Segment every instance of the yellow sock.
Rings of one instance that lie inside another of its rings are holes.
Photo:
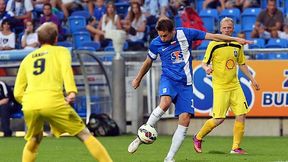
[[[244,134],[244,130],[245,124],[243,122],[235,121],[234,125],[233,134],[234,132],[233,141],[232,150],[236,149],[237,147],[238,149],[242,138]]]
[[[91,154],[94,158],[100,162],[113,162],[111,158],[108,153],[104,147],[96,138],[91,135],[85,142],[84,140],[84,143]]]
[[[203,138],[212,130],[216,127],[216,125],[213,118],[212,118],[208,120],[207,120],[203,126],[197,134],[196,137],[198,140],[202,140],[202,138]]]
[[[39,144],[34,140],[31,140],[27,141],[23,150],[22,161],[23,162],[33,162],[35,161],[38,148]]]

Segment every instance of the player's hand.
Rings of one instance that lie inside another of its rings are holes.
[[[252,44],[255,42],[241,38],[236,38],[236,41],[241,44],[243,45],[248,44]]]
[[[141,82],[137,79],[134,79],[132,82],[132,87],[135,89],[139,87],[140,83]]]
[[[257,82],[257,81],[253,79],[252,82],[252,84],[257,91],[260,90],[260,86]]]
[[[213,69],[210,67],[209,67],[205,69],[206,74],[209,75],[213,72]]]
[[[68,97],[67,95],[65,99],[68,104],[73,103],[74,102],[76,97],[76,93],[72,92],[71,91],[68,95]]]

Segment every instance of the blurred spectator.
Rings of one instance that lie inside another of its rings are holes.
[[[282,31],[278,31],[278,34],[279,38],[288,40],[288,24],[285,24],[283,28],[284,29],[282,33]]]
[[[58,18],[57,16],[52,13],[52,5],[49,3],[45,3],[43,7],[43,14],[40,19],[40,24],[42,24],[46,22],[52,22],[57,25],[59,33],[59,38],[57,39],[62,40],[64,39],[63,33],[64,34],[62,30],[61,23],[61,22]]]
[[[255,24],[254,29],[251,34],[251,37],[254,38],[259,38],[263,32],[263,28],[266,34],[268,31],[273,39],[278,37],[278,31],[281,30],[282,26],[284,21],[283,14],[280,10],[277,9],[275,0],[268,0],[267,9],[261,11],[257,17],[256,23]]]
[[[15,100],[11,89],[5,82],[1,81],[0,82],[0,106],[1,124],[2,130],[4,133],[4,137],[10,137],[12,134],[12,132],[10,128],[10,118],[12,113],[15,112],[19,111],[21,107]]]
[[[225,3],[225,8],[237,8],[241,10],[242,11],[246,8],[258,7],[260,6],[258,0],[227,0]]]
[[[44,6],[44,4],[49,3],[50,3],[50,0],[33,0],[32,3],[34,7],[34,9],[38,12],[42,10]]]
[[[171,0],[167,11],[168,12],[168,16],[170,19],[174,19],[174,17],[178,15],[178,17],[179,15],[180,17],[179,12],[183,12],[185,4],[184,5],[184,0]]]
[[[53,3],[52,4],[53,8],[57,8],[56,7],[61,9],[63,13],[65,18],[64,17],[65,22],[69,16],[70,15],[72,11],[80,10],[84,9],[83,8],[80,2],[76,0],[55,0],[51,2]]]
[[[32,12],[33,8],[32,1],[30,0],[8,0],[6,10],[7,11],[13,12],[15,20],[14,18],[13,22],[15,26],[17,26],[22,25],[20,26],[24,27],[24,22],[28,20],[32,20]]]
[[[102,31],[103,33],[103,35],[100,36],[100,40],[102,47],[105,47],[107,45],[107,41],[102,41],[102,40],[104,37],[104,33],[107,32],[112,29],[119,29],[123,28],[121,26],[120,17],[116,14],[116,10],[115,6],[113,2],[108,2],[106,6],[107,8],[106,14],[103,15],[98,25],[98,29]]]
[[[203,3],[203,9],[217,9],[219,13],[220,12],[224,9],[225,9],[225,0],[205,0]]]
[[[0,31],[0,50],[10,50],[15,49],[15,43],[16,39],[15,37],[15,33],[12,32],[10,26],[11,28],[11,24],[9,20],[8,19],[4,19],[6,20],[3,20],[1,25],[2,29],[2,31]]]
[[[88,7],[90,15],[92,15],[97,19],[95,20],[100,21],[101,17],[106,13],[106,9],[105,2],[104,0],[94,0],[96,1],[91,1],[91,2]]]
[[[140,6],[140,4],[136,2],[132,3],[131,4],[131,9],[128,14],[126,18],[126,23],[125,30],[126,30],[128,34],[128,39],[127,37],[129,49],[132,50],[143,50],[144,48],[144,41],[143,43],[144,34],[146,26],[146,18],[144,14],[142,12]]]
[[[143,7],[145,16],[147,17],[147,24],[151,25],[152,24],[156,24],[157,21],[159,17],[165,17],[167,16],[167,12],[168,6],[169,5],[168,0],[145,0],[144,3]]]
[[[21,44],[22,48],[27,49],[34,49],[39,47],[38,36],[34,29],[34,25],[32,21],[26,21],[26,28],[23,35],[21,40]]]
[[[4,19],[8,19],[12,17],[13,17],[13,13],[11,12],[7,12],[6,9],[6,5],[5,0],[0,0],[0,25]]]
[[[246,39],[246,36],[245,32],[240,32],[237,34],[239,38],[241,38]],[[244,50],[248,50],[249,49],[249,45],[248,44],[244,44],[246,45],[243,45]]]
[[[93,16],[91,16],[88,20],[86,27],[87,30],[89,31],[93,38],[95,42],[99,42],[100,44],[100,37],[104,35],[104,32],[98,29],[97,26],[97,21],[95,17]]]

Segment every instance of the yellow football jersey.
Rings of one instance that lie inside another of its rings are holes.
[[[15,97],[18,102],[22,103],[23,109],[40,109],[49,107],[49,108],[62,106],[66,104],[64,96],[64,86],[67,93],[72,92],[77,93],[77,89],[75,84],[74,77],[71,65],[71,56],[69,50],[63,47],[54,46],[48,45],[43,45],[42,47],[32,52],[25,57],[20,66],[17,76],[14,89],[14,93]]]
[[[221,42],[211,41],[209,44],[204,57],[203,62],[208,64],[212,64],[212,67],[213,71],[211,75],[212,75],[212,81],[214,90],[220,89],[223,90],[231,90],[236,88],[240,85],[237,74],[237,64],[240,65],[245,64],[245,57],[243,49],[243,46],[236,42]]]

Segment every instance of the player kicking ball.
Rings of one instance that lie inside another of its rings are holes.
[[[247,76],[256,90],[260,90],[260,86],[254,78],[249,72],[248,67],[245,63],[245,57],[242,45],[236,42],[219,42],[213,41],[209,43],[202,64],[203,68],[208,75],[212,74],[213,96],[213,118],[207,120],[203,126],[197,134],[193,137],[194,144],[194,148],[197,153],[201,153],[202,149],[201,145],[202,143],[202,139],[210,132],[224,121],[226,117],[226,114],[229,108],[232,110],[235,115],[235,120],[233,132],[233,143],[232,148],[230,153],[235,154],[246,154],[246,151],[241,148],[240,145],[244,132],[245,124],[245,116],[250,110],[243,92],[239,81],[237,75],[237,64],[242,72]],[[226,35],[231,36],[234,30],[234,21],[230,18],[226,17],[221,20],[220,25],[220,29],[221,33]],[[213,66],[209,66],[210,63]]]
[[[229,41],[236,41],[242,44],[251,43],[251,42],[244,39],[232,37],[226,35],[206,33],[205,32],[189,28],[174,28],[174,24],[169,18],[160,18],[156,25],[156,29],[159,36],[153,39],[149,47],[148,55],[135,79],[131,82],[134,89],[138,88],[143,77],[148,71],[152,65],[153,62],[159,55],[162,62],[162,72],[159,89],[160,101],[159,105],[153,110],[147,122],[150,126],[155,127],[155,124],[168,109],[173,102],[175,106],[175,114],[178,118],[178,126],[173,136],[169,152],[163,162],[175,162],[174,157],[181,145],[186,135],[192,114],[194,114],[192,84],[192,62],[191,49],[192,41],[197,40],[202,40],[206,39],[210,40]],[[142,143],[137,136],[128,147],[128,152],[134,153]]]

